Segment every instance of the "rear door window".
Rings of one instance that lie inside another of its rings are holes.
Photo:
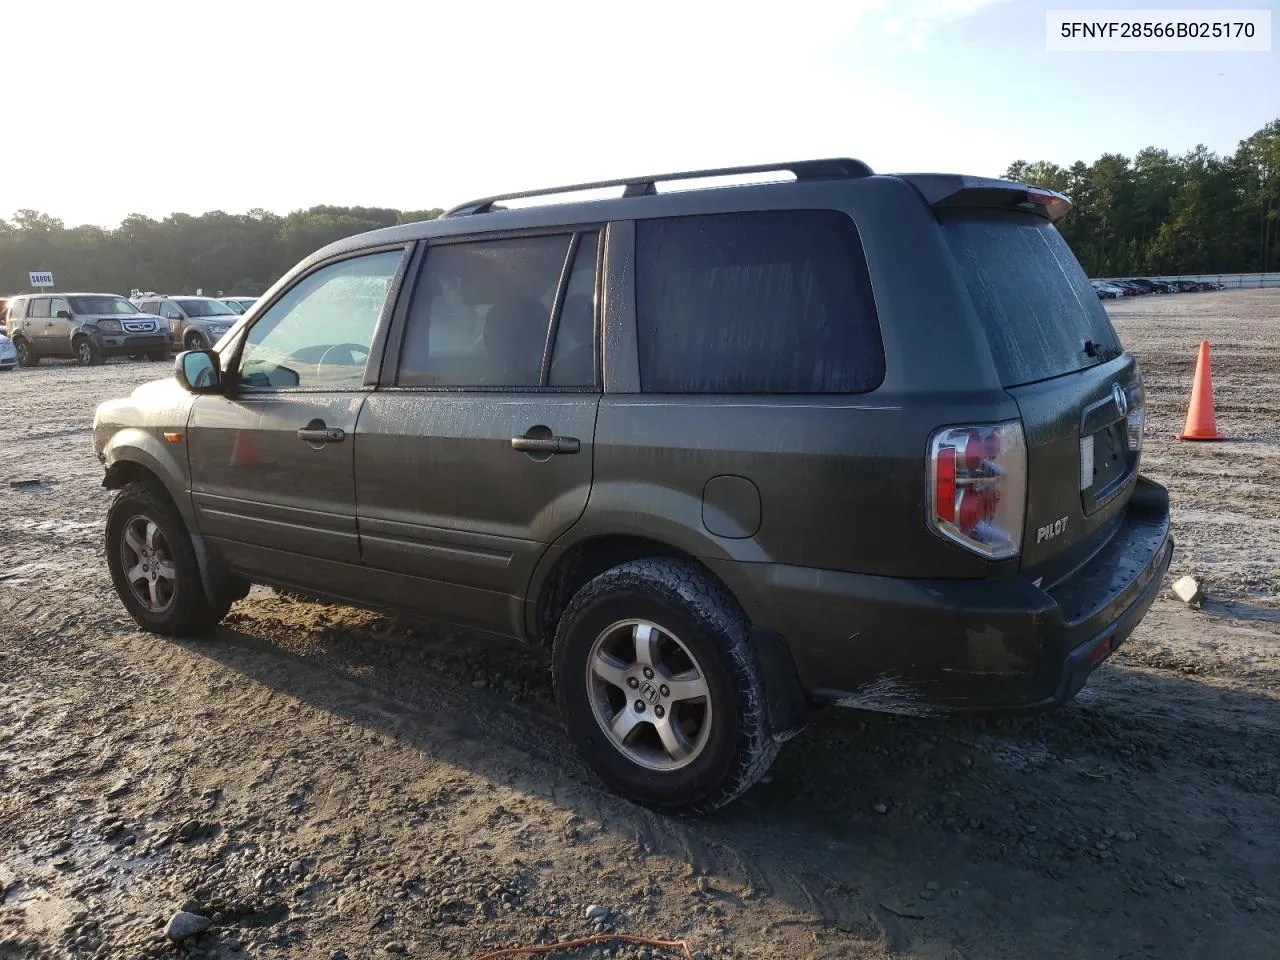
[[[884,352],[862,245],[852,219],[841,212],[826,210],[785,210],[637,220],[636,289],[637,331],[642,390],[665,393],[859,393],[875,389],[884,379]]]
[[[1108,316],[1087,277],[1062,235],[1051,223],[1035,215],[967,213],[942,217],[942,229],[986,332],[995,364],[1005,386],[1022,385],[1077,371],[1118,356],[1123,350]]]
[[[41,319],[50,317],[50,300],[47,298],[37,298],[30,301],[30,310],[29,317],[33,319]]]
[[[434,245],[427,252],[409,311],[396,383],[400,386],[445,387],[538,388],[542,382],[543,361],[554,302],[564,274],[572,233]],[[572,379],[574,363],[564,375]],[[587,304],[587,320],[590,325],[591,305]],[[594,255],[589,262],[594,272]]]

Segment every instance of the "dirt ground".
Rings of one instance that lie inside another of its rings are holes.
[[[608,795],[578,760],[555,716],[546,659],[538,652],[454,633],[417,630],[362,612],[283,599],[257,587],[210,640],[178,643],[137,632],[111,591],[100,544],[107,494],[89,444],[93,405],[163,372],[156,364],[121,362],[85,369],[57,362],[0,376],[0,912],[0,957],[474,957],[488,950],[610,930],[684,941],[705,958],[1276,958],[1280,943],[1280,289],[1147,297],[1110,305],[1123,339],[1140,359],[1149,394],[1145,470],[1172,489],[1178,545],[1172,573],[1200,576],[1209,600],[1197,611],[1166,596],[1075,702],[1043,716],[995,721],[920,720],[831,710],[783,749],[769,779],[728,810],[697,822],[666,819]],[[1178,444],[1198,341],[1212,340],[1221,444]],[[162,937],[171,914],[185,906],[212,919],[214,928],[176,948]],[[675,958],[671,951],[618,944],[578,949],[574,957]]]

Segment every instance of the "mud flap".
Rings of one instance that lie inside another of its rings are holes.
[[[813,713],[800,681],[787,641],[774,630],[752,629],[751,639],[761,670],[761,678],[767,706],[768,727],[772,739],[780,743],[792,738],[807,726],[812,718]]]

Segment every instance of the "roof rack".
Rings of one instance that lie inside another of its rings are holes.
[[[518,199],[623,186],[623,198],[656,195],[655,184],[664,181],[686,180],[769,172],[792,172],[797,180],[824,180],[853,179],[872,176],[873,172],[865,162],[850,158],[828,158],[810,160],[699,170],[599,181],[501,194],[462,203],[446,211],[441,217],[451,217],[490,212],[494,204],[502,200]]]

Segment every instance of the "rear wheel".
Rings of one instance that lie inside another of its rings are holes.
[[[23,367],[33,367],[37,365],[39,361],[39,356],[32,345],[24,338],[16,338],[14,343],[18,358],[19,364]]]
[[[213,599],[206,594],[195,554],[184,522],[167,494],[153,482],[132,482],[121,489],[109,510],[106,534],[106,556],[116,592],[133,619],[146,630],[170,636],[181,636],[202,633],[212,629],[229,610],[231,594]]]
[[[709,812],[734,800],[765,774],[779,747],[768,735],[760,678],[744,615],[730,594],[694,562],[664,558],[629,562],[599,575],[580,590],[562,616],[554,643],[555,690],[569,733],[591,767],[611,788],[635,801],[673,813],[694,814]]]

